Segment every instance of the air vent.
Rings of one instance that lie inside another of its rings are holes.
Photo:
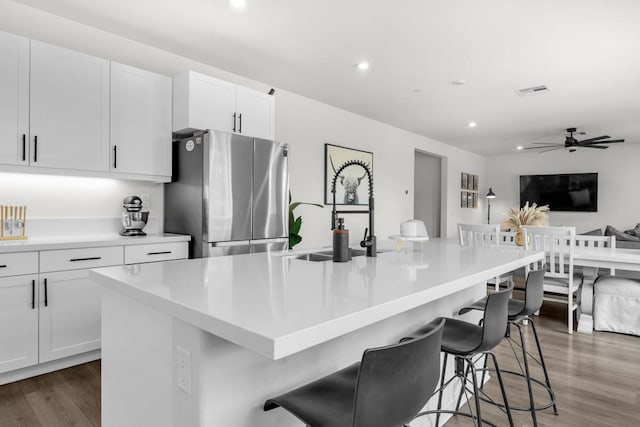
[[[528,96],[551,92],[550,91],[545,85],[540,85],[538,86],[537,86],[526,88],[516,90],[516,93],[521,96]]]

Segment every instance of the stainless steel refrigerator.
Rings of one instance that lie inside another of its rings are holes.
[[[165,185],[165,200],[164,231],[191,235],[190,256],[194,258],[287,249],[288,241],[288,145],[272,141],[215,131],[209,131],[174,142],[172,182]]]

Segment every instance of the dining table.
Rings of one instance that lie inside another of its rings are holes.
[[[599,269],[609,269],[611,275],[615,275],[615,269],[630,271],[640,271],[640,250],[623,248],[595,247],[576,247],[574,254],[574,266],[579,266],[583,268],[583,282],[580,295],[581,299],[580,309],[578,320],[578,332],[589,334],[593,332],[593,325],[594,286],[599,273]]]

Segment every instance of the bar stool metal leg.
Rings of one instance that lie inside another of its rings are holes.
[[[553,404],[554,415],[558,415],[559,413],[557,407],[555,396],[551,385],[550,380],[542,352],[540,343],[535,324],[530,318],[529,322],[532,328],[540,360],[541,365],[544,373],[545,378],[545,382],[548,388]]]
[[[442,407],[442,398],[444,386],[446,369],[447,365],[448,357],[448,353],[444,353],[444,358],[441,375],[440,382],[440,386],[438,394],[438,400],[437,409],[438,411],[436,417],[436,427],[439,427],[440,411]]]
[[[529,396],[529,402],[531,410],[531,414],[533,422],[534,427],[537,427],[537,422],[536,409],[534,401],[534,397],[532,388],[530,370],[529,371],[528,355],[526,347],[526,343],[522,328],[518,323],[514,323],[519,332],[525,370],[525,377],[527,384]]]

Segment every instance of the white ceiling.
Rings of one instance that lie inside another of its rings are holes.
[[[232,9],[227,0],[112,0],[99,2],[83,0],[19,0],[18,2],[204,62],[217,67],[482,154],[513,153],[516,145],[539,141],[563,142],[565,127],[576,127],[587,132],[585,138],[606,134],[635,143],[640,143],[640,0],[399,0],[248,0],[244,11]],[[527,97],[517,96],[514,89],[546,84],[551,93]],[[355,65],[363,59],[372,64],[368,72],[360,72]],[[459,78],[467,82],[461,87],[450,84]],[[479,124],[473,130],[466,125],[472,120]]]

